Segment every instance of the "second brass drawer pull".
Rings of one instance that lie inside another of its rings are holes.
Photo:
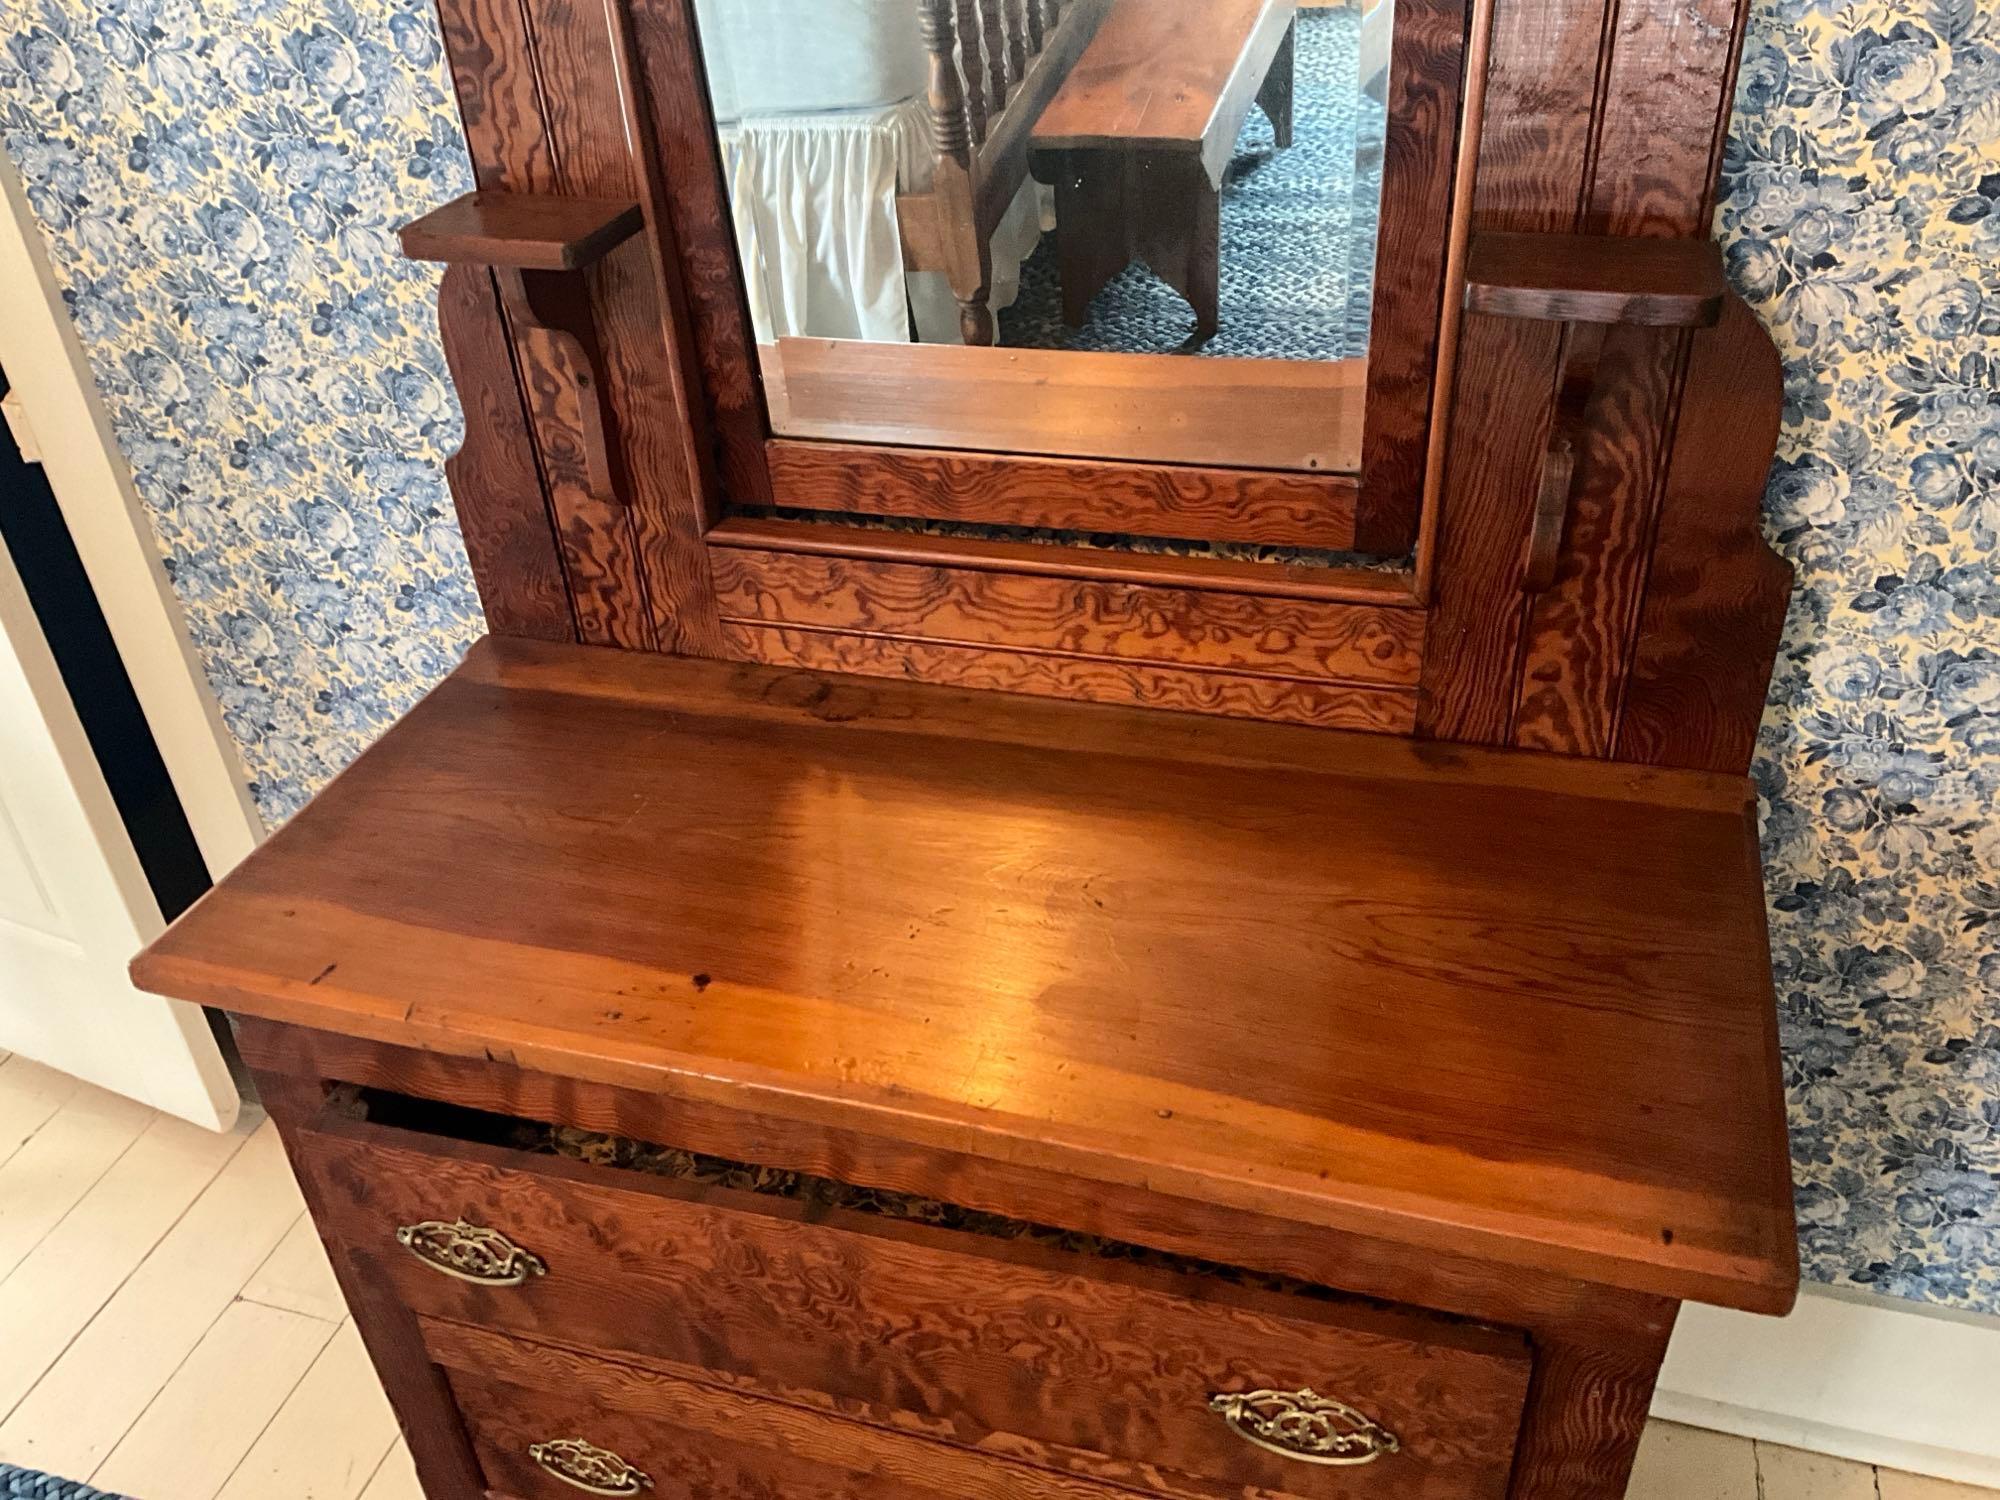
[[[1361,1465],[1401,1450],[1398,1437],[1345,1403],[1320,1396],[1309,1387],[1290,1392],[1268,1390],[1212,1395],[1208,1404],[1240,1437],[1261,1448],[1303,1462],[1326,1465]]]
[[[495,1287],[519,1286],[531,1276],[545,1275],[547,1266],[538,1256],[518,1246],[500,1231],[472,1224],[462,1218],[452,1222],[434,1220],[398,1227],[395,1238],[426,1266],[441,1273],[479,1285]]]
[[[599,1448],[579,1438],[568,1438],[532,1444],[528,1450],[530,1458],[545,1471],[566,1484],[595,1495],[617,1497],[635,1496],[654,1486],[651,1477],[610,1450]]]

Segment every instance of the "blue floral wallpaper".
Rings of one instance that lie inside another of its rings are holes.
[[[1767,507],[1776,543],[1798,563],[1800,589],[1758,757],[1808,1274],[1913,1298],[2000,1313],[2000,823],[1987,814],[2000,782],[2000,291],[2000,0],[1760,0],[1746,51],[1719,226],[1735,276],[1786,352],[1790,404]],[[442,673],[480,626],[438,461],[456,443],[458,418],[434,335],[430,277],[394,255],[393,224],[462,190],[467,176],[427,0],[0,0],[0,141],[23,175],[180,594],[268,817],[282,819]]]
[[[400,261],[392,230],[404,218],[466,190],[470,176],[429,0],[0,0],[0,140],[22,177],[213,684],[268,819],[284,818],[450,667],[481,625],[439,460],[457,444],[458,414],[434,328],[433,274]]]
[[[1736,283],[1770,326],[1787,362],[1787,425],[1766,502],[1770,530],[1797,567],[1799,590],[1763,731],[1757,772],[1766,801],[1765,844],[1788,1071],[1804,1259],[1814,1277],[2000,1313],[2000,821],[1992,813],[2000,782],[2000,439],[2000,7],[1991,0],[1764,0],[1746,48],[1719,223]]]

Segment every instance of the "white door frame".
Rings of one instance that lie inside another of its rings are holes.
[[[40,451],[43,467],[210,874],[219,881],[265,834],[242,765],[197,657],[151,529],[61,295],[13,163],[0,152],[0,359]]]

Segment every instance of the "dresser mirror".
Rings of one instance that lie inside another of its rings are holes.
[[[1298,6],[1290,0],[1112,6],[1105,0],[870,0],[798,10],[751,0],[700,0],[701,48],[757,358],[775,434],[1307,471],[1358,472],[1394,4]],[[1108,388],[1118,391],[1115,420],[1104,420]]]
[[[1093,535],[1310,565],[1334,554],[1406,555],[1415,537],[1448,242],[1448,173],[1457,118],[1463,7],[1426,0],[1220,0],[846,0],[805,8],[763,0],[695,0],[693,28],[740,305],[713,320],[711,356],[744,360],[763,398],[756,422],[721,420],[732,509],[767,507],[864,524],[884,517],[801,495],[761,438],[866,446],[1201,468],[1231,490],[1196,526],[1167,513],[1100,513],[1073,504],[989,505],[973,492],[949,515],[885,514],[954,528],[967,539],[1027,532],[1044,544]],[[1259,474],[1284,486],[1279,507],[1253,494]]]

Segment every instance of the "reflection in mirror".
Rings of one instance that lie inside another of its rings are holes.
[[[1391,0],[695,0],[744,282],[774,430],[781,435],[1325,472],[1357,469],[1382,169]]]

